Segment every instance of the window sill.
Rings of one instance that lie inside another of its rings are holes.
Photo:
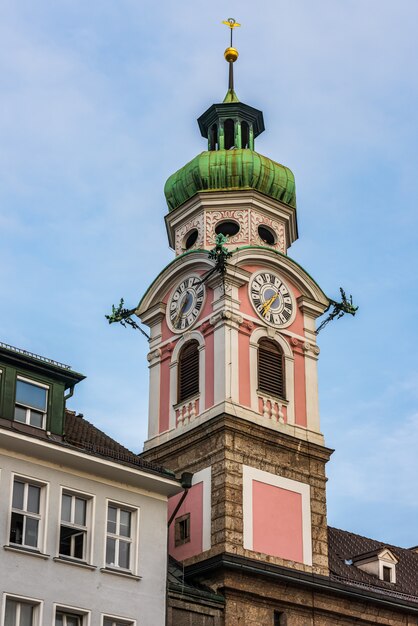
[[[127,571],[119,570],[110,568],[106,567],[108,568],[100,568],[101,573],[113,574],[117,576],[120,576],[128,578],[133,580],[138,581],[142,579],[142,577],[140,576],[135,575]]]
[[[94,566],[82,561],[79,561],[74,559],[62,557],[61,556],[59,557],[54,557],[53,560],[54,561],[58,563],[61,563],[79,567],[93,571],[97,569],[97,566]]]
[[[4,545],[3,548],[8,551],[19,553],[22,553],[37,557],[39,558],[46,559],[50,558],[50,555],[42,553],[40,551],[32,549],[25,547],[21,547],[17,545]]]

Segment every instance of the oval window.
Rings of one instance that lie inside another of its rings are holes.
[[[198,230],[196,229],[192,229],[186,236],[184,246],[186,250],[190,249],[196,242],[198,237]]]
[[[266,244],[272,246],[276,243],[276,236],[273,230],[264,225],[260,225],[258,228],[258,234],[261,240]]]
[[[240,225],[234,221],[222,221],[216,225],[215,230],[215,234],[221,234],[232,237],[238,233],[240,229]]]

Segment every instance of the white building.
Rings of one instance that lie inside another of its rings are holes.
[[[5,626],[162,626],[165,622],[167,522],[167,498],[182,489],[172,473],[147,463],[94,427],[81,416],[65,410],[65,393],[84,377],[61,364],[0,344],[0,624]]]

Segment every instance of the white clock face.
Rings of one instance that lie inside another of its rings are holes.
[[[262,319],[271,325],[276,326],[284,326],[293,321],[295,310],[293,299],[287,286],[275,273],[268,271],[261,271],[254,275],[251,280],[249,287],[250,299],[255,310]]]
[[[196,321],[201,311],[204,302],[205,290],[203,284],[201,284],[199,275],[187,276],[175,289],[169,300],[167,312],[167,318],[168,324],[174,332],[183,332],[190,328]]]

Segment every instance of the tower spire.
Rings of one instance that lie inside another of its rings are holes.
[[[229,65],[229,72],[228,91],[224,99],[224,103],[231,102],[237,102],[239,101],[235,93],[234,88],[234,84],[233,65],[239,56],[238,51],[233,45],[233,32],[235,28],[242,26],[233,18],[228,18],[227,20],[222,22],[224,24],[228,26],[230,30],[230,46],[224,51],[224,56]]]

